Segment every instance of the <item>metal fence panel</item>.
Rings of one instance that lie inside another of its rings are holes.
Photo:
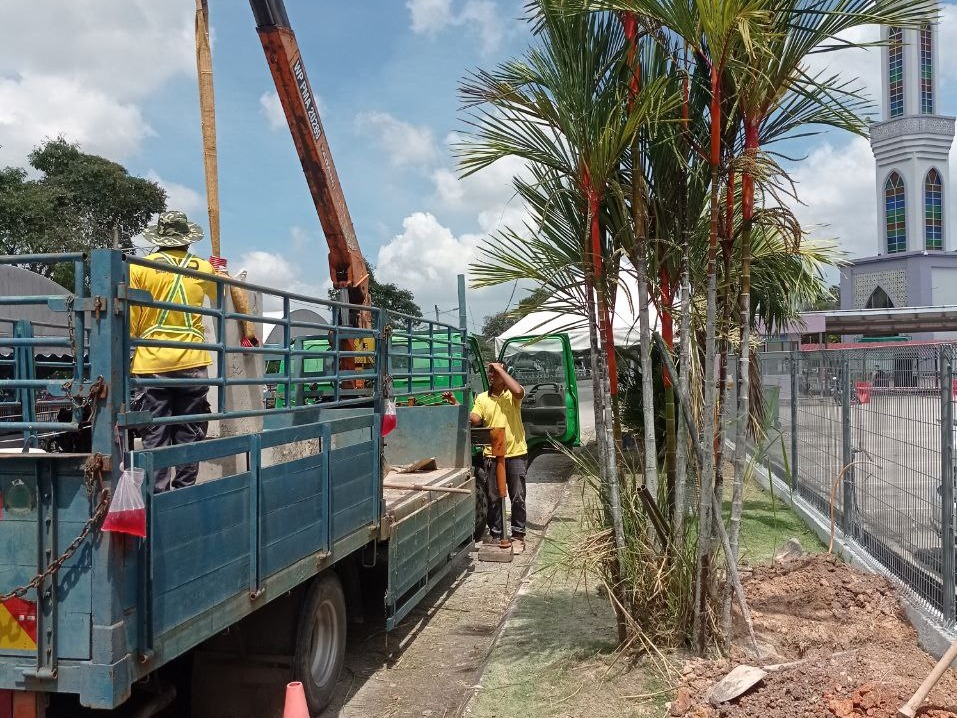
[[[954,469],[953,460],[955,439],[953,381],[957,356],[951,346],[902,344],[898,346],[763,354],[760,358],[766,430],[756,450],[788,480],[793,491],[809,502],[826,523],[833,519],[837,529],[879,561],[930,612],[952,627],[955,615]]]

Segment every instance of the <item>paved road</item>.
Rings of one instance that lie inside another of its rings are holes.
[[[578,383],[579,409],[580,432],[582,445],[595,438],[595,425],[593,403],[593,391],[591,379],[581,379]]]

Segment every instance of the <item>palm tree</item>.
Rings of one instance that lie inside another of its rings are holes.
[[[540,180],[545,180],[566,199],[565,210],[574,209],[585,218],[585,234],[579,235],[585,284],[584,307],[589,324],[601,474],[605,488],[620,562],[625,546],[611,408],[605,398],[613,395],[613,383],[617,383],[614,358],[615,349],[609,320],[617,264],[602,225],[603,208],[610,198],[623,197],[623,189],[617,182],[620,162],[639,126],[654,120],[669,104],[661,83],[652,83],[630,102],[621,81],[627,45],[616,17],[603,13],[569,12],[563,0],[538,0],[531,5],[540,46],[530,51],[523,60],[505,63],[494,72],[476,71],[460,88],[466,106],[473,109],[469,122],[473,134],[458,147],[461,169],[466,176],[506,156],[522,157]],[[496,281],[485,266],[484,282]],[[557,290],[553,279],[542,285]],[[484,271],[481,260],[472,271]]]

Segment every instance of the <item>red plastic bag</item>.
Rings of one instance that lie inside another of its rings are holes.
[[[141,488],[144,477],[143,468],[123,469],[119,479],[102,527],[103,531],[129,534],[142,538],[146,536],[146,518],[145,503],[142,495]]]
[[[387,398],[384,403],[384,412],[382,422],[381,435],[384,437],[396,428],[397,424],[396,402],[394,398]]]

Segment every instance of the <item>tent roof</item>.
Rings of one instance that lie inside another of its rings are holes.
[[[264,344],[282,345],[283,341],[283,325],[279,323],[269,323],[268,319],[282,319],[283,311],[279,311],[268,311],[263,313],[264,320],[263,329]],[[330,323],[328,318],[311,309],[299,308],[290,311],[289,318],[294,321],[326,324]],[[323,334],[322,330],[313,328],[299,327],[291,327],[291,339],[306,336],[313,336]]]
[[[495,339],[496,354],[500,351],[506,340],[516,337],[554,333],[565,333],[569,335],[572,351],[587,351],[590,346],[588,327],[585,315],[544,309],[525,316],[514,325]],[[637,284],[630,272],[622,272],[616,299],[616,310],[612,322],[616,347],[623,348],[637,345],[640,339]],[[653,305],[649,305],[649,320],[653,329],[658,325],[657,311]]]
[[[34,336],[65,336],[67,327],[67,316],[61,312],[55,312],[45,305],[21,305],[0,308],[0,335],[8,336],[12,334],[13,322],[17,320],[27,320],[34,323]],[[68,290],[50,279],[29,270],[9,265],[0,265],[0,296],[24,296],[65,295],[69,294]]]

